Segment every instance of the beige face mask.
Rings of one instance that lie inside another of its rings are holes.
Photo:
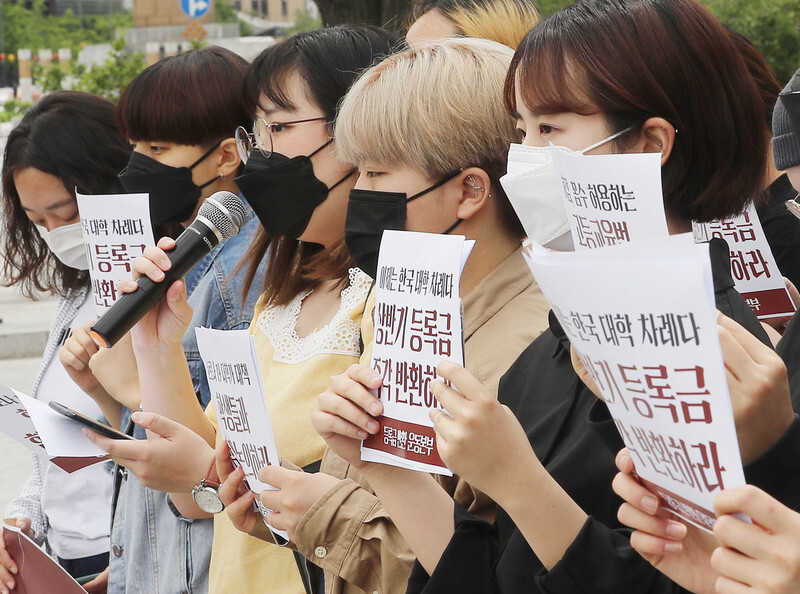
[[[80,270],[89,270],[89,264],[80,222],[72,224],[60,226],[49,232],[45,226],[35,225],[38,232],[52,253],[65,265]]]

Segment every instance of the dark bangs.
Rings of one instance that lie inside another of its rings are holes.
[[[181,54],[165,58],[146,69],[131,82],[121,95],[117,109],[117,122],[122,136],[132,141],[155,140],[187,145],[209,146],[221,139],[232,137],[238,126],[250,127],[252,121],[243,103],[241,93],[248,63],[235,53],[215,45],[201,50],[191,50]]]
[[[570,112],[586,115],[590,115],[603,111],[589,100],[586,88],[586,76],[581,76],[571,64],[575,62],[569,57],[570,49],[566,47],[562,38],[550,29],[536,25],[525,37],[516,51],[509,68],[504,87],[504,104],[509,113],[516,115],[518,111],[515,94],[517,79],[520,85],[520,95],[525,104],[532,112],[544,114]]]
[[[364,25],[340,25],[297,34],[263,51],[251,64],[245,80],[245,101],[250,112],[254,113],[262,93],[280,109],[295,109],[284,92],[286,77],[295,71],[304,81],[309,100],[322,110],[329,122],[335,122],[339,103],[361,72],[393,52],[400,39],[396,34],[377,27]]]
[[[257,108],[264,107],[260,102],[262,94],[277,107],[282,110],[293,110],[297,107],[291,102],[283,90],[286,86],[286,80],[289,75],[297,70],[301,58],[294,48],[290,39],[264,49],[253,61],[245,74],[243,98],[245,108],[249,114],[254,115]]]

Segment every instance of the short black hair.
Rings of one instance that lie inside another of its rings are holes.
[[[298,73],[305,83],[312,101],[323,111],[329,122],[335,122],[339,103],[355,80],[363,71],[394,51],[400,40],[398,35],[378,27],[362,25],[337,25],[295,35],[261,52],[252,62],[245,79],[244,101],[249,111],[254,114],[262,93],[281,109],[294,109],[284,91],[286,79],[292,73]]]
[[[121,134],[129,140],[155,140],[208,147],[221,139],[233,137],[237,126],[251,127],[252,120],[243,104],[241,95],[247,63],[242,57],[222,47],[212,46],[199,50],[192,50],[163,59],[144,70],[126,87],[118,101],[117,120]]]

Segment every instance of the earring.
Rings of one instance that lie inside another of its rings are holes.
[[[220,176],[221,180],[225,181],[227,178],[227,176],[223,173],[221,173]]]
[[[466,178],[471,182],[473,191],[473,196],[477,196],[477,191],[485,192],[485,188],[481,186],[478,185],[476,180],[475,179],[472,175],[470,175]]]
[[[659,148],[660,147],[662,147],[662,143],[660,140],[658,143]]]

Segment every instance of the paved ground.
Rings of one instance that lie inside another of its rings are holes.
[[[4,514],[7,503],[19,493],[32,468],[30,451],[0,432],[0,489],[0,513]],[[9,385],[22,392],[29,394],[32,390],[34,380],[39,363],[39,357],[19,359],[0,360],[0,383]]]
[[[36,302],[25,299],[16,290],[0,287],[0,382],[27,394],[31,393],[39,363],[55,308],[55,300],[51,298]],[[4,514],[7,503],[19,493],[32,468],[31,453],[26,449],[0,432],[0,514]],[[3,125],[0,129],[0,164],[6,137],[11,125]]]
[[[8,385],[26,394],[31,394],[42,351],[46,342],[49,327],[53,317],[56,303],[55,299],[49,298],[38,301],[31,301],[22,297],[19,293],[12,289],[0,287],[0,352],[0,383]],[[0,514],[4,514],[7,503],[19,493],[32,468],[30,452],[21,445],[0,433]]]

